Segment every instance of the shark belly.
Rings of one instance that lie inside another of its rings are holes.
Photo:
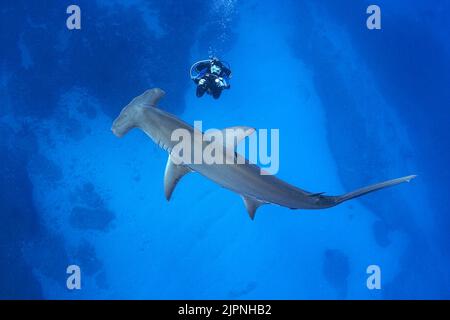
[[[300,209],[301,208],[315,208],[312,199],[309,199],[308,193],[291,185],[286,183],[272,175],[261,175],[259,166],[248,164],[215,164],[207,165],[203,164],[197,165],[189,165],[190,169],[197,172],[221,186],[243,196],[265,203],[271,203],[290,208]]]

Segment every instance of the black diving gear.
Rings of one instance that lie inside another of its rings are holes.
[[[216,58],[210,58],[212,59],[200,61],[194,64],[191,68],[191,78],[197,85],[196,95],[199,97],[203,96],[205,92],[212,95],[216,100],[220,97],[222,90],[230,88],[229,80],[231,77],[231,71],[228,65]]]

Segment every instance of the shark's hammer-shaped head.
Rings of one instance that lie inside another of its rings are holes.
[[[122,137],[132,129],[138,126],[141,119],[146,108],[150,108],[156,106],[159,100],[165,95],[164,91],[158,88],[150,89],[139,96],[135,98],[126,106],[122,110],[118,117],[114,121],[111,129],[114,134],[118,137]]]

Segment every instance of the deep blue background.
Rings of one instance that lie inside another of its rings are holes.
[[[382,10],[382,30],[370,31],[365,26],[367,1],[151,1],[76,1],[82,12],[82,30],[70,31],[65,28],[66,8],[72,1],[3,1],[0,10],[0,186],[0,298],[429,298],[450,298],[449,207],[450,155],[448,125],[450,121],[449,27],[444,15],[450,10],[449,2],[403,1],[377,1]],[[281,129],[280,177],[307,190],[338,193],[377,181],[413,173],[420,176],[410,184],[399,186],[324,212],[303,212],[268,206],[260,209],[254,222],[249,221],[239,198],[200,177],[189,177],[178,186],[172,203],[166,203],[161,189],[165,155],[138,131],[119,141],[109,131],[110,124],[122,107],[147,88],[158,86],[168,92],[161,107],[189,121],[204,119],[208,127],[224,127],[238,124]],[[232,88],[218,102],[207,97],[197,100],[188,73],[190,64],[211,54],[220,55],[233,66]],[[83,273],[83,290],[72,293],[65,288],[66,268],[70,264],[79,264]],[[372,263],[382,267],[382,291],[367,291],[365,268]]]

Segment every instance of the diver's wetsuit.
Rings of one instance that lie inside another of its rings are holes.
[[[195,69],[199,74],[199,76],[193,80],[197,85],[197,89],[196,93],[197,97],[203,96],[205,92],[209,90],[213,97],[213,98],[217,99],[220,97],[221,93],[224,88],[229,88],[230,86],[227,81],[231,74],[231,70],[226,67],[220,61],[216,61],[213,63],[221,68],[220,74],[212,73],[211,68],[213,64],[212,61],[206,61],[198,64]],[[199,83],[202,82],[202,84]]]

